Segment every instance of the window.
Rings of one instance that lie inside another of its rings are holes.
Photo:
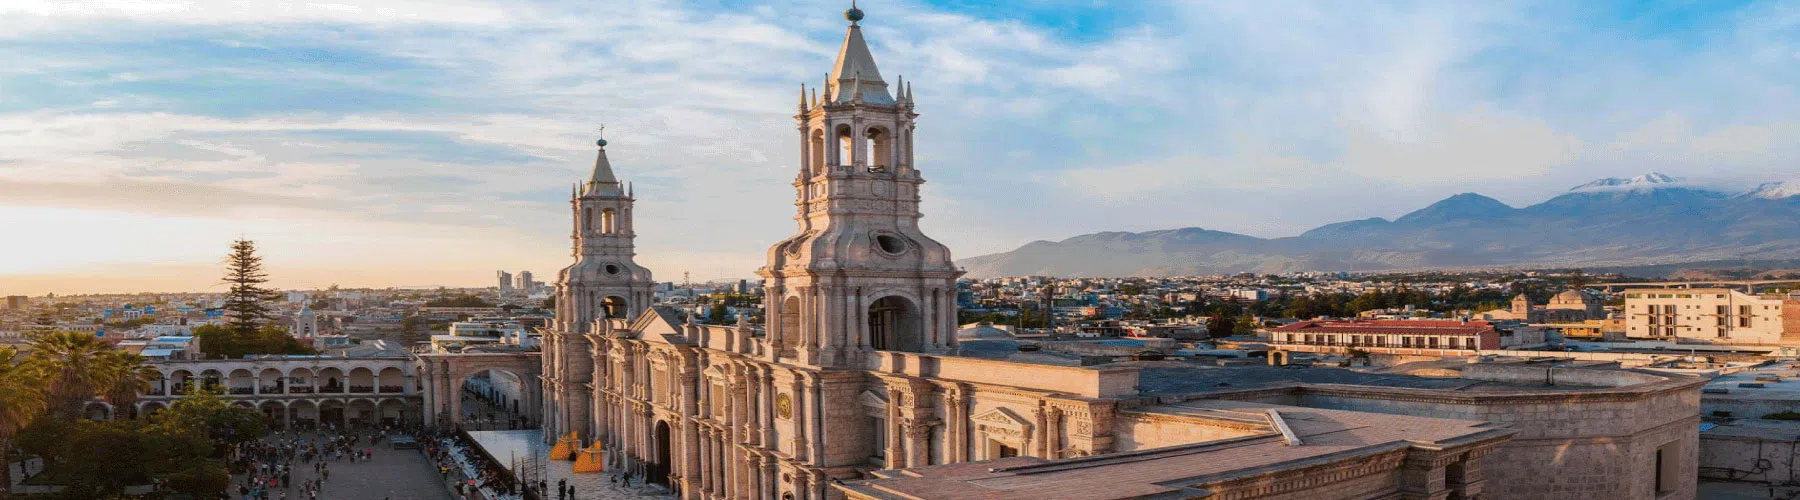
[[[1654,463],[1655,470],[1654,475],[1654,488],[1658,495],[1664,494],[1675,490],[1680,474],[1678,467],[1678,442],[1672,441],[1657,448],[1655,452]]]
[[[873,441],[874,451],[873,456],[881,463],[883,467],[887,467],[886,450],[888,443],[888,430],[885,418],[872,418],[873,424]]]

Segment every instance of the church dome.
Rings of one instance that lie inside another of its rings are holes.
[[[995,327],[990,323],[984,322],[965,327],[957,331],[956,336],[960,340],[1012,339],[1013,335],[1005,329]]]
[[[1562,292],[1556,295],[1551,301],[1561,303],[1582,303],[1588,300],[1588,296],[1579,291],[1571,289]]]

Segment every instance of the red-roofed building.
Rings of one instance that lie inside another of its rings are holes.
[[[1484,321],[1428,320],[1309,320],[1271,329],[1272,343],[1279,345],[1303,345],[1349,347],[1405,348],[1491,350],[1502,348],[1502,334],[1494,325]]]

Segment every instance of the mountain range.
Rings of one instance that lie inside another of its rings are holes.
[[[1138,232],[1103,232],[1077,236],[1060,241],[1037,241],[1007,252],[960,259],[971,277],[1038,275],[1073,276],[1161,276],[1314,271],[1366,271],[1509,267],[1621,266],[1721,260],[1800,258],[1800,180],[1765,183],[1750,191],[1732,192],[1709,188],[1656,172],[1635,177],[1601,179],[1578,186],[1546,201],[1520,209],[1476,193],[1458,194],[1393,220],[1373,218],[1328,224],[1291,237],[1263,238],[1198,228]]]

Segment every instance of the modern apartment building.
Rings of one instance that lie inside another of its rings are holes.
[[[1787,295],[1751,295],[1733,289],[1717,288],[1694,288],[1690,289],[1650,289],[1629,291],[1625,295],[1626,336],[1637,339],[1663,339],[1694,343],[1755,345],[1778,345],[1789,335],[1800,335],[1800,302]]]

